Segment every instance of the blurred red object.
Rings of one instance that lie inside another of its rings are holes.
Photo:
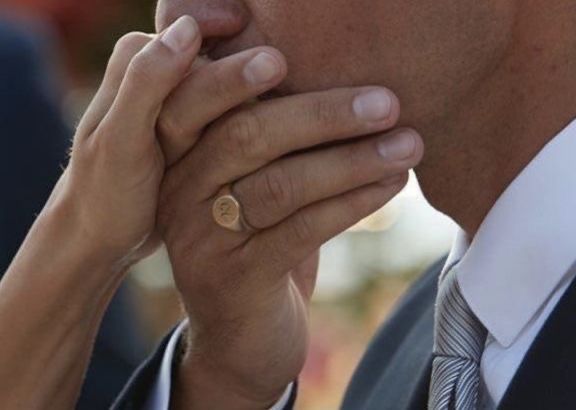
[[[122,2],[110,0],[2,0],[2,6],[20,14],[36,16],[41,19],[50,21],[60,32],[65,37],[80,35],[88,35],[100,28],[102,24],[106,24],[113,20],[121,14],[122,6]]]
[[[135,10],[142,7],[142,0],[0,0],[0,11],[7,12],[8,18],[13,17],[26,27],[27,23],[33,29],[43,35],[49,35],[58,70],[64,74],[61,78],[66,89],[89,86],[100,77],[99,71],[104,65],[102,58],[108,56],[108,50],[112,48],[113,42],[119,35],[116,30],[129,22]]]

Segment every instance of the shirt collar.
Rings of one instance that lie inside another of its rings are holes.
[[[543,305],[558,285],[576,258],[576,248],[574,238],[576,231],[576,121],[574,121],[544,147],[507,188],[496,202],[482,223],[471,244],[463,231],[458,232],[444,270],[460,259],[457,268],[458,280],[464,297],[475,314],[499,344],[505,347],[510,346]]]

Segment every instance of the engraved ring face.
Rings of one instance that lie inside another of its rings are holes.
[[[241,231],[242,229],[240,203],[231,195],[225,195],[218,198],[214,203],[212,211],[214,219],[218,225],[227,229],[235,231]]]

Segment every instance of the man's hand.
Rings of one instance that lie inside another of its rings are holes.
[[[300,95],[244,106],[229,113],[209,126],[190,153],[168,171],[162,189],[158,223],[168,248],[178,288],[182,294],[190,321],[189,347],[180,367],[173,407],[185,409],[265,409],[276,401],[289,383],[297,377],[304,363],[308,341],[307,308],[314,287],[319,246],[382,206],[400,191],[407,181],[407,171],[419,162],[423,154],[423,144],[416,131],[405,129],[383,132],[394,127],[399,117],[399,103],[391,92],[380,87],[362,87]],[[229,184],[242,205],[245,220],[255,231],[235,233],[221,228],[212,219],[211,208],[221,189]],[[234,86],[225,92],[235,93]]]

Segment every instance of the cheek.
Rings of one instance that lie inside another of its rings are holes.
[[[378,60],[384,83],[398,93],[403,104],[403,119],[416,126],[444,120],[456,111],[501,63],[510,40],[515,10],[514,3],[502,0],[439,0],[432,2],[421,0],[407,0],[405,4],[421,5],[412,9],[412,13],[401,13],[398,9],[393,15],[398,17],[383,26],[383,53]]]

